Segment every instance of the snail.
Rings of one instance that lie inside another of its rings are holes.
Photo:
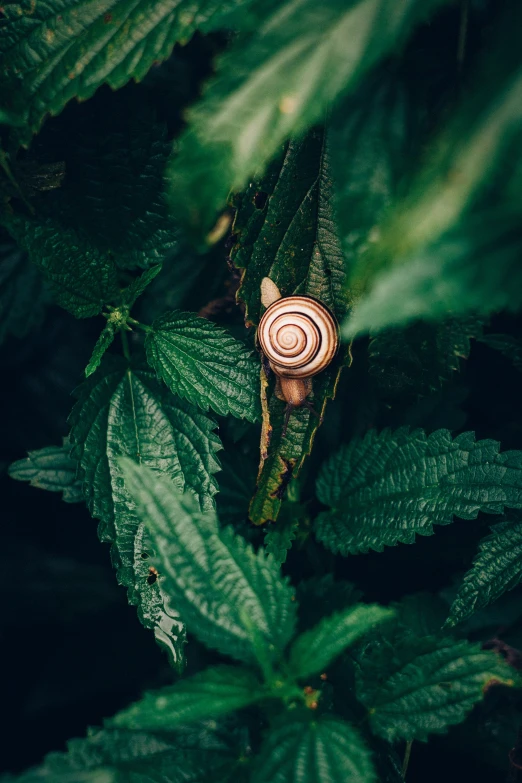
[[[291,413],[295,408],[303,406],[320,418],[307,398],[312,390],[312,378],[326,368],[334,358],[339,346],[339,331],[337,321],[329,309],[321,301],[309,296],[293,296],[283,297],[274,282],[268,278],[264,278],[261,284],[261,300],[266,309],[260,321],[257,334],[260,347],[277,379],[275,391],[276,396],[287,403],[283,431],[285,435]]]

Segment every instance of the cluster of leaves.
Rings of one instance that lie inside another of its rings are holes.
[[[62,445],[32,450],[9,466],[10,477],[62,494],[68,504],[85,501],[138,618],[167,651],[176,682],[153,691],[17,780],[160,781],[239,778],[257,783],[366,783],[403,780],[412,741],[470,726],[480,710],[521,686],[516,650],[495,633],[502,623],[479,618],[522,581],[522,452],[452,424],[449,401],[442,424],[434,409],[477,342],[522,367],[520,335],[488,332],[491,314],[521,310],[522,78],[518,40],[522,14],[516,2],[447,4],[442,0],[294,0],[217,2],[22,0],[0,8],[1,137],[0,160],[0,340],[24,338],[42,325],[53,303],[77,319],[104,318],[85,368]],[[313,383],[313,407],[297,409],[284,428],[284,403],[275,396],[274,381],[254,351],[254,333],[263,312],[259,284],[269,276],[285,295],[306,294],[326,303],[340,322],[343,344],[331,365]],[[481,522],[480,513],[498,516],[466,575],[439,596],[379,594],[380,603],[364,602],[357,587],[328,573],[344,558],[414,542],[459,518]],[[208,665],[185,677],[187,633],[208,649]],[[186,90],[180,51],[192,51],[207,82]],[[360,383],[335,402],[343,372]],[[455,28],[455,52],[449,56],[445,31]],[[397,762],[398,743],[407,744],[404,768]]]

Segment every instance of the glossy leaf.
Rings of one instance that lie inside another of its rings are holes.
[[[177,726],[208,718],[214,718],[265,699],[267,695],[260,681],[251,670],[235,666],[223,665],[207,669],[191,677],[182,679],[175,684],[147,694],[140,700],[121,712],[109,722],[109,725],[136,730],[169,731]]]
[[[264,277],[270,277],[279,287],[283,295],[302,294],[315,296],[329,306],[340,320],[344,315],[347,305],[343,290],[344,268],[342,253],[336,235],[332,205],[331,178],[328,144],[322,131],[317,130],[298,141],[291,141],[282,155],[270,167],[264,178],[255,181],[238,199],[238,209],[234,226],[236,242],[231,254],[235,265],[244,270],[239,297],[246,305],[246,324],[258,325],[261,314],[260,284]],[[282,436],[285,403],[277,399],[270,387],[263,409],[264,423],[257,491],[250,508],[251,519],[257,524],[277,519],[285,489],[291,477],[296,476],[309,452],[320,421],[304,408],[296,410],[291,416],[286,436]],[[341,366],[346,359],[346,352],[341,351],[330,367],[314,379],[312,401],[317,413],[324,414],[326,403],[334,394]],[[265,397],[266,378],[262,377],[262,393]]]
[[[188,629],[207,645],[235,658],[248,661],[266,657],[279,657],[293,633],[295,622],[295,605],[292,601],[293,593],[272,558],[266,557],[262,550],[256,554],[243,538],[235,535],[230,528],[220,530],[215,513],[211,511],[202,514],[190,496],[181,494],[172,482],[142,466],[125,459],[123,473],[136,505],[138,513],[152,536],[157,554],[157,566],[163,578],[162,585],[174,605],[178,606]]]
[[[30,482],[31,486],[55,492],[62,492],[63,500],[68,503],[76,503],[84,500],[81,481],[77,480],[77,462],[70,455],[71,446],[65,440],[62,446],[52,446],[29,452],[27,458],[16,461],[9,466],[9,474],[13,479]]]
[[[476,88],[433,146],[433,153],[403,200],[397,204],[380,227],[378,238],[371,251],[360,256],[351,278],[351,285],[365,292],[356,310],[346,323],[344,333],[348,337],[406,323],[416,319],[435,320],[451,314],[456,316],[492,312],[504,308],[517,309],[521,300],[522,282],[518,262],[521,248],[520,225],[520,174],[509,162],[516,159],[520,143],[520,126],[522,98],[522,72],[516,51],[516,32],[522,18],[520,8],[513,6],[490,44],[490,58],[476,75]]]
[[[19,783],[122,783],[198,783],[209,767],[214,771],[213,780],[225,781],[237,765],[244,746],[231,731],[225,731],[215,726],[201,725],[193,729],[162,735],[114,729],[91,729],[86,738],[69,740],[66,753],[52,753],[48,755],[42,765],[12,779]],[[237,770],[236,779],[240,776]]]
[[[119,457],[127,455],[165,473],[174,486],[193,491],[202,507],[211,508],[217,487],[213,474],[220,468],[215,454],[221,445],[214,433],[214,422],[189,405],[175,398],[159,385],[151,372],[145,369],[128,367],[126,362],[107,357],[99,369],[78,390],[78,399],[70,418],[74,455],[79,461],[86,499],[91,513],[100,520],[99,537],[113,545],[113,559],[120,583],[127,587],[130,602],[138,605],[141,618],[146,627],[154,628],[156,638],[166,644],[175,660],[180,661],[182,652],[182,626],[174,607],[168,608],[160,581],[150,569],[150,548],[139,527],[139,518],[121,472]]]
[[[241,3],[235,2],[219,3],[207,2],[195,9],[184,0],[157,0],[132,4],[126,0],[102,0],[94,5],[86,0],[79,3],[37,0],[34,4],[26,0],[7,5],[0,37],[0,68],[15,109],[24,112],[27,125],[19,130],[21,140],[27,144],[32,133],[39,129],[46,114],[57,115],[72,98],[86,100],[104,83],[116,90],[132,79],[142,79],[153,64],[168,57],[177,41],[186,42],[198,28],[206,30],[222,26],[227,14]]]
[[[324,671],[342,651],[381,622],[393,617],[393,611],[382,608],[376,605],[369,605],[359,604],[324,618],[320,623],[297,638],[290,651],[290,663],[293,674],[299,678],[305,678]]]
[[[85,370],[85,376],[88,377],[93,374],[99,366],[107,349],[110,347],[116,335],[115,325],[109,320],[100,335],[94,347],[88,364]]]
[[[419,95],[415,104],[410,90],[392,63],[388,63],[364,80],[355,92],[347,95],[333,111],[329,131],[332,153],[333,196],[337,215],[338,231],[349,274],[357,261],[372,247],[378,234],[378,226],[404,189],[422,137],[419,116],[422,112]],[[357,290],[354,286],[350,292],[355,299]]]
[[[331,509],[318,515],[315,526],[316,535],[328,548],[343,554],[365,552],[371,549],[382,551],[384,547],[401,543],[413,543],[416,534],[431,535],[435,524],[451,524],[454,515],[467,519],[475,519],[479,511],[502,514],[504,507],[522,508],[522,451],[499,452],[499,444],[492,440],[475,441],[473,433],[464,433],[453,439],[448,430],[439,430],[428,436],[422,431],[403,428],[396,431],[371,432],[362,440],[357,439],[345,446],[324,465],[317,482],[317,497]]]
[[[363,658],[359,672],[357,689],[358,697],[367,709],[371,727],[374,732],[389,741],[401,739],[411,740],[415,739],[426,740],[429,734],[446,732],[449,727],[462,721],[477,702],[481,701],[487,688],[496,683],[514,685],[517,678],[516,672],[494,652],[482,650],[479,644],[436,637],[410,637],[403,641],[377,645]]]
[[[377,780],[370,753],[358,731],[347,722],[331,715],[322,715],[317,720],[287,716],[283,723],[271,730],[261,749],[260,755],[256,760],[251,783],[373,783]]]
[[[211,322],[190,313],[174,312],[166,314],[155,321],[147,334],[146,345],[148,362],[172,391],[206,411],[211,408],[221,415],[231,414],[254,422],[259,418],[258,365],[241,343]]]
[[[492,532],[480,542],[479,551],[470,570],[466,574],[451,608],[446,625],[451,627],[470,617],[473,613],[492,603],[504,593],[518,585],[522,579],[522,516],[516,512],[510,512],[505,520],[492,527]]]
[[[229,192],[243,188],[250,177],[263,169],[290,136],[299,135],[323,119],[326,108],[342,93],[351,89],[364,73],[408,35],[413,26],[429,17],[440,1],[421,2],[382,0],[331,0],[318,4],[312,0],[288,0],[276,6],[269,3],[253,35],[240,37],[220,63],[217,76],[209,86],[200,104],[193,108],[189,116],[190,125],[173,157],[170,173],[170,193],[176,210],[190,225],[206,232],[211,228],[217,211],[224,206]]]

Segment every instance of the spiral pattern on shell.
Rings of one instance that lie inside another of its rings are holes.
[[[258,337],[261,348],[276,375],[289,378],[304,378],[311,377],[325,369],[335,356],[339,343],[338,326],[335,318],[327,307],[315,299],[305,296],[289,296],[278,300],[268,307],[261,319],[258,331]]]

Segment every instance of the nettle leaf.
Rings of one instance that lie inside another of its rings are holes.
[[[178,246],[178,228],[169,213],[163,191],[165,167],[171,146],[167,134],[166,123],[159,122],[145,99],[120,93],[113,97],[108,107],[98,108],[86,122],[73,124],[72,131],[66,124],[63,132],[55,131],[54,145],[64,145],[63,135],[67,134],[65,157],[67,175],[60,188],[45,194],[47,198],[38,200],[38,212],[55,219],[65,228],[73,230],[102,255],[110,256],[117,267],[123,269],[146,268],[161,261]]]
[[[215,718],[267,698],[267,694],[258,678],[252,670],[235,666],[223,665],[207,669],[191,677],[182,679],[175,684],[147,694],[140,700],[116,715],[108,725],[136,730],[169,731],[177,726],[208,718]]]
[[[504,507],[522,508],[522,451],[499,452],[499,443],[492,440],[475,441],[473,432],[464,433],[453,439],[448,430],[439,430],[428,436],[422,431],[402,428],[395,431],[369,432],[363,440],[357,439],[345,446],[323,466],[317,481],[317,498],[330,507],[329,511],[320,513],[315,524],[316,536],[332,551],[344,554],[383,550],[384,546],[414,542],[416,534],[431,535],[435,524],[451,524],[454,515],[464,519],[475,519],[479,511],[495,514],[502,513]]]
[[[485,319],[470,316],[468,317],[446,319],[434,324],[418,322],[404,328],[387,329],[379,333],[371,340],[369,348],[369,372],[384,397],[392,399],[403,399],[408,396],[423,396],[441,388],[460,368],[460,360],[468,358],[471,348],[470,340],[481,336]]]
[[[284,564],[287,558],[288,552],[292,548],[292,543],[296,536],[299,525],[299,517],[294,517],[291,512],[285,515],[281,514],[277,523],[266,530],[264,542],[265,551],[273,557],[276,562],[280,565]]]
[[[296,716],[292,717],[288,713],[284,722],[271,730],[261,748],[260,755],[255,759],[251,783],[374,783],[377,779],[369,751],[357,730],[348,723],[332,715],[323,715],[315,719],[304,716],[300,719]]]
[[[317,129],[298,141],[291,141],[282,155],[270,167],[265,177],[252,183],[246,192],[239,195],[234,230],[236,244],[232,251],[232,258],[236,266],[245,270],[238,296],[245,303],[247,325],[257,325],[262,313],[260,289],[262,279],[267,276],[276,283],[283,295],[302,294],[315,296],[322,301],[341,319],[346,311],[347,303],[344,291],[344,263],[340,246],[336,236],[331,197],[331,179],[328,146],[323,131]],[[250,508],[251,519],[257,524],[277,519],[285,489],[291,477],[297,475],[310,449],[320,421],[304,408],[298,409],[291,416],[285,438],[282,434],[285,403],[276,398],[271,388],[264,406],[264,421],[257,491]],[[341,351],[329,368],[313,380],[313,404],[318,413],[324,414],[327,400],[333,397],[342,364],[347,360],[346,352]]]
[[[359,256],[349,284],[365,293],[343,329],[346,337],[408,323],[414,319],[436,320],[451,314],[455,316],[518,308],[522,299],[522,278],[519,261],[522,244],[520,232],[520,176],[511,161],[517,160],[520,146],[520,107],[522,103],[522,71],[509,52],[516,51],[515,35],[521,21],[520,8],[513,7],[498,32],[496,45],[492,45],[491,59],[477,76],[475,93],[464,104],[432,149],[433,155],[408,190],[408,195],[386,216],[371,250]]]
[[[46,306],[50,297],[41,274],[35,265],[31,263],[27,255],[22,252],[12,241],[3,241],[0,245],[0,344],[4,341],[9,333],[21,339],[42,322]]]
[[[143,732],[112,729],[91,729],[86,738],[69,740],[67,753],[52,753],[48,755],[42,765],[26,772],[14,779],[18,783],[94,783],[166,783],[196,783],[212,768],[214,780],[226,780],[226,772],[232,773],[245,749],[245,741],[239,743],[234,732],[221,730],[214,722],[214,727],[204,724],[189,730],[157,735]]]
[[[162,270],[162,265],[158,264],[147,269],[132,281],[127,288],[122,291],[122,302],[130,309]]]
[[[85,370],[85,376],[88,377],[94,373],[99,366],[107,349],[110,347],[116,335],[117,331],[113,322],[108,321],[105,327],[102,331],[94,347],[88,364]]]
[[[262,170],[290,135],[299,135],[323,118],[325,110],[341,93],[350,89],[364,73],[408,35],[412,27],[429,16],[442,1],[396,3],[391,0],[353,0],[348,3],[332,0],[318,4],[312,0],[287,0],[275,7],[269,3],[254,33],[240,37],[221,60],[216,78],[210,83],[202,101],[189,114],[190,125],[173,157],[170,173],[170,193],[175,208],[186,222],[205,231],[211,227],[216,213],[225,204],[229,191],[243,189],[249,177]]]
[[[4,215],[2,219],[6,227],[19,243],[49,282],[56,302],[78,318],[90,317],[100,313],[105,303],[115,301],[119,294],[117,271],[113,259],[89,245],[71,229],[67,230],[51,219],[37,219],[20,215]]]
[[[245,418],[253,422],[259,418],[258,365],[243,344],[213,323],[194,314],[176,311],[166,314],[155,320],[146,338],[147,359],[158,375],[174,393],[187,399],[204,410],[211,408],[221,415],[232,414],[239,418]]]
[[[481,342],[498,351],[513,363],[514,367],[519,370],[522,370],[522,340],[507,334],[489,334],[479,338]]]
[[[416,638],[411,636],[404,640],[394,640],[393,644],[382,642],[378,645],[373,645],[362,659],[358,671],[357,696],[367,709],[371,728],[375,733],[389,741],[401,739],[412,740],[426,740],[430,733],[444,733],[450,726],[461,722],[477,702],[481,701],[487,688],[494,684],[514,685],[517,678],[516,672],[494,652],[482,650],[480,645],[435,636]]]
[[[248,508],[255,487],[256,473],[256,458],[245,455],[238,449],[223,452],[221,461],[222,471],[218,478],[219,492],[216,498],[217,508],[219,517],[225,520],[230,524],[240,523],[248,520]]]
[[[174,397],[158,383],[152,372],[141,367],[132,367],[114,357],[106,357],[98,371],[78,388],[78,399],[70,418],[73,453],[78,460],[87,503],[92,515],[100,520],[99,535],[101,540],[110,542],[119,582],[127,588],[130,602],[138,605],[140,618],[146,627],[154,629],[156,638],[167,646],[174,661],[180,662],[183,637],[181,622],[175,609],[168,606],[161,579],[156,579],[148,558],[153,553],[143,535],[133,500],[126,486],[119,462],[120,456],[129,456],[164,473],[179,490],[191,490],[196,496],[195,502],[202,508],[212,507],[217,485],[213,475],[220,467],[215,455],[221,444],[214,433],[215,423],[190,405]]]
[[[375,605],[369,605],[359,604],[326,617],[317,625],[297,638],[290,651],[290,664],[293,674],[298,678],[305,678],[325,670],[329,665],[343,650],[380,623],[393,617],[394,612]]]
[[[510,512],[505,520],[491,528],[492,532],[479,543],[479,550],[472,567],[467,573],[455,599],[452,604],[446,626],[451,627],[464,620],[480,609],[492,603],[504,593],[516,587],[522,579],[522,517],[520,513]]]
[[[520,214],[509,204],[494,210],[485,207],[466,219],[463,223],[418,252],[405,258],[403,264],[398,257],[397,265],[377,278],[370,294],[360,301],[353,321],[346,322],[343,333],[348,338],[367,331],[373,332],[419,319],[436,320],[444,318],[450,312],[463,316],[472,313],[488,314],[503,309],[518,311],[522,297],[522,277],[518,263],[522,250],[522,238],[520,234]]]
[[[181,612],[189,630],[207,645],[235,658],[248,661],[280,655],[293,634],[295,623],[295,604],[292,590],[282,577],[276,563],[261,550],[256,554],[243,538],[235,535],[231,527],[220,531],[215,513],[211,511],[201,513],[190,495],[182,495],[173,483],[144,467],[125,459],[123,474],[134,499],[140,517],[150,532],[157,552],[157,568],[163,576],[163,588]]]
[[[78,3],[71,0],[47,2],[23,0],[7,4],[0,33],[1,67],[7,96],[11,93],[14,109],[25,112],[26,126],[18,130],[21,141],[27,145],[33,132],[39,129],[46,114],[57,115],[72,98],[87,100],[104,83],[117,90],[131,79],[141,80],[153,64],[168,57],[177,41],[186,42],[197,29],[206,30],[218,28],[223,25],[227,14],[241,4],[240,0],[223,3],[207,2],[196,10],[184,0],[156,0],[131,4],[123,0],[101,0],[94,5],[86,0]]]
[[[407,174],[412,167],[412,160],[421,136],[418,117],[419,107],[413,102],[411,94],[390,62],[364,80],[354,94],[350,94],[333,110],[329,133],[332,151],[332,173],[334,184],[334,196],[339,234],[348,270],[352,269],[356,260],[372,246],[378,234],[376,228],[401,191]]]
[[[52,446],[29,452],[27,458],[16,461],[9,466],[9,475],[14,479],[29,482],[32,486],[56,492],[62,492],[63,500],[68,503],[75,503],[84,501],[81,482],[77,477],[78,464],[70,455],[71,446],[66,439],[62,446]]]

